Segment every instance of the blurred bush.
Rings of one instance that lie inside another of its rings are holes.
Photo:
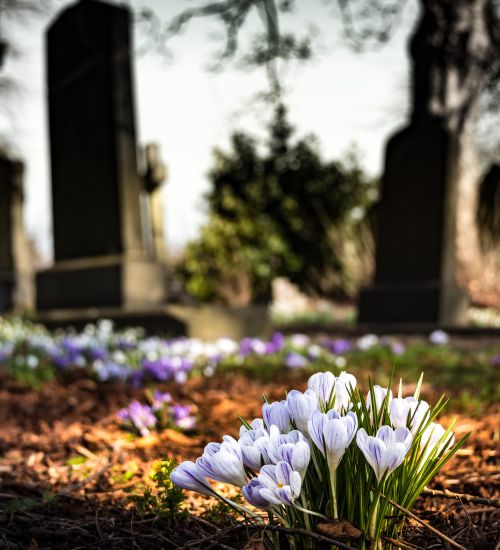
[[[188,292],[197,299],[236,305],[267,301],[270,297],[272,279],[284,275],[309,294],[331,297],[351,297],[370,275],[373,261],[373,242],[368,213],[377,196],[378,180],[368,177],[361,168],[357,154],[350,152],[343,161],[326,162],[322,159],[315,136],[292,140],[294,132],[288,121],[286,108],[281,104],[277,107],[269,129],[269,138],[265,153],[259,152],[256,141],[246,134],[236,132],[232,137],[232,150],[228,153],[215,150],[215,164],[209,176],[213,189],[205,196],[208,207],[208,220],[197,239],[188,244],[179,272]]]

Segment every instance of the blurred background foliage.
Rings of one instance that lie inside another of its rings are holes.
[[[216,149],[214,166],[209,175],[212,188],[205,198],[209,218],[199,237],[188,245],[178,271],[190,295],[201,301],[212,301],[233,305],[264,302],[270,298],[272,279],[281,276],[287,277],[309,294],[337,298],[351,298],[371,274],[373,259],[373,242],[370,211],[377,197],[379,181],[368,176],[361,167],[358,154],[352,149],[341,161],[325,161],[320,154],[318,140],[312,135],[297,139],[288,119],[286,106],[279,102],[270,123],[268,141],[262,153],[253,137],[237,131],[231,137],[232,148],[228,153]]]

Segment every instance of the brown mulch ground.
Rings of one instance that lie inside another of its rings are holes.
[[[130,491],[141,491],[158,459],[167,456],[180,460],[198,457],[207,441],[218,440],[225,433],[235,435],[239,426],[237,415],[250,419],[259,416],[263,394],[271,400],[281,398],[287,388],[286,380],[263,383],[232,374],[208,379],[192,379],[182,387],[164,386],[182,403],[196,403],[199,421],[196,433],[189,436],[168,429],[160,435],[132,440],[119,426],[115,413],[133,397],[143,399],[143,390],[134,390],[124,385],[99,385],[87,379],[48,383],[39,391],[27,389],[12,381],[2,380],[0,388],[0,548],[18,549],[57,548],[175,548],[187,545],[191,548],[243,548],[245,532],[229,530],[225,533],[204,521],[202,517],[208,506],[206,500],[193,494],[188,495],[187,506],[195,515],[175,526],[160,526],[150,518],[139,518],[129,500]],[[500,499],[499,437],[500,406],[493,406],[480,418],[459,417],[456,436],[471,431],[472,435],[466,445],[433,483],[432,488],[470,494],[490,499]],[[419,501],[413,512],[467,549],[500,548],[500,509],[488,504],[473,504],[441,497],[427,496]],[[447,544],[411,519],[404,539],[419,548],[452,548]],[[293,382],[294,387],[305,386],[305,378]],[[441,419],[446,426],[450,418]]]

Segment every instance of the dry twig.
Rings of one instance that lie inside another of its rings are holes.
[[[500,509],[500,500],[490,499],[486,498],[468,494],[455,493],[445,489],[444,491],[431,489],[425,487],[422,494],[440,497],[455,499],[466,502],[470,503],[483,504],[495,507]]]

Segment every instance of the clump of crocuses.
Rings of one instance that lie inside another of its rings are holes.
[[[362,548],[381,548],[382,537],[399,538],[405,515],[391,501],[406,509],[410,508],[422,490],[465,441],[465,437],[455,443],[451,427],[445,428],[435,420],[446,404],[442,397],[433,408],[420,398],[421,377],[413,396],[402,396],[402,382],[396,397],[390,389],[371,384],[366,395],[361,392],[354,376],[345,372],[336,377],[330,372],[311,375],[305,392],[291,390],[284,400],[262,405],[262,417],[240,426],[239,440],[226,435],[221,443],[208,443],[202,456],[194,462],[183,462],[171,473],[171,480],[181,487],[217,497],[259,522],[266,522],[264,514],[255,514],[255,508],[266,511],[270,522],[279,522],[285,527],[311,530],[318,523],[345,519],[359,529],[361,535],[350,543]],[[216,492],[212,481],[224,482],[239,487],[252,509],[233,502]],[[315,548],[317,544],[313,538],[303,537],[293,541],[292,547]]]
[[[153,392],[145,392],[148,399],[147,405],[136,400],[132,401],[126,408],[120,410],[117,415],[122,422],[122,425],[130,431],[141,436],[145,436],[150,435],[152,431],[160,431],[167,428],[174,428],[182,430],[192,430],[196,424],[196,420],[191,406],[186,406],[175,403],[170,393],[156,390]]]

